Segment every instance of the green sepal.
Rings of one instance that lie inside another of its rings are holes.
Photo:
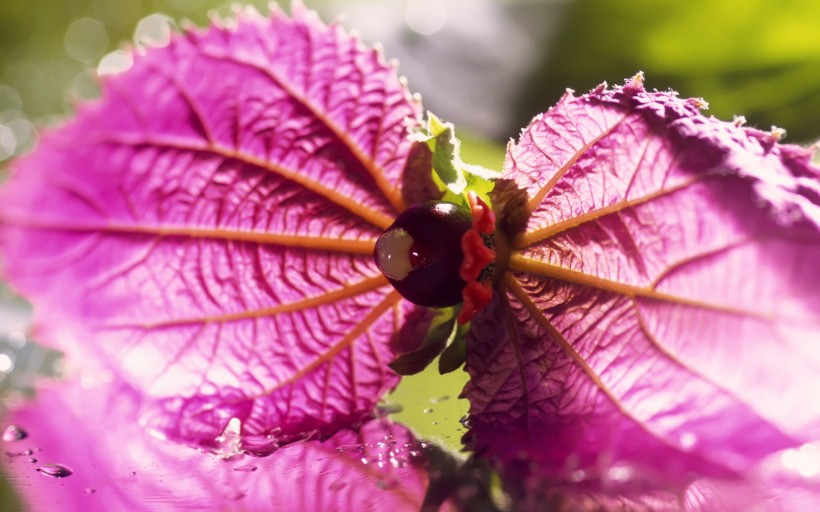
[[[469,331],[469,324],[457,325],[453,339],[444,350],[439,358],[439,373],[443,375],[456,370],[462,366],[466,360],[466,338]]]
[[[413,351],[403,354],[388,364],[393,371],[402,376],[417,374],[426,368],[445,348],[456,330],[456,314],[451,307],[440,311],[431,323],[431,326],[425,338],[419,347]]]
[[[444,194],[441,200],[451,202],[469,207],[466,198],[467,192],[472,191],[488,204],[491,204],[489,193],[493,188],[495,179],[500,178],[500,173],[480,166],[464,163],[460,156],[460,142],[456,136],[453,124],[442,121],[432,113],[427,112],[427,125],[419,128],[411,135],[411,139],[420,142],[426,143],[432,153],[433,180]]]

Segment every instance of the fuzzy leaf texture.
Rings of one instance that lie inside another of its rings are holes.
[[[599,88],[579,98],[568,92],[553,109],[535,118],[508,150],[503,179],[495,191],[494,204],[513,205],[516,191],[526,191],[527,204],[500,212],[514,249],[506,276],[489,307],[473,321],[468,342],[467,369],[471,377],[464,392],[470,403],[472,429],[467,438],[470,448],[505,463],[509,474],[519,471],[545,481],[596,485],[615,492],[643,485],[681,489],[698,476],[730,480],[744,478],[770,455],[820,440],[820,171],[811,165],[811,150],[777,143],[777,135],[702,116],[700,101],[680,99],[672,93],[645,91],[640,75],[623,87]]]
[[[252,11],[239,12],[237,21],[176,35],[167,47],[138,54],[128,72],[102,81],[103,100],[80,106],[75,119],[45,135],[36,153],[17,163],[0,199],[4,272],[11,283],[34,303],[40,338],[67,352],[72,365],[89,361],[109,368],[147,396],[140,421],[172,438],[208,445],[234,417],[241,420],[243,434],[270,439],[271,446],[311,433],[327,434],[363,420],[399,378],[386,367],[394,355],[390,342],[418,345],[424,336],[402,341],[398,330],[413,307],[396,294],[371,261],[375,240],[405,204],[398,182],[411,153],[406,120],[421,118],[417,101],[412,99],[390,63],[336,26],[326,26],[297,2],[290,18],[274,7],[269,18]]]

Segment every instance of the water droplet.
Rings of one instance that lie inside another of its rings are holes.
[[[96,493],[96,489],[92,488],[86,488],[85,487],[84,492],[89,495]]]
[[[2,440],[6,442],[11,442],[18,441],[24,439],[28,437],[28,433],[20,427],[16,425],[8,425],[4,430],[2,436]]]
[[[384,416],[390,414],[394,414],[402,412],[404,409],[402,405],[398,404],[391,404],[381,404],[378,408],[378,416]]]
[[[33,457],[32,457],[28,459],[28,462],[33,463],[37,463],[38,461],[39,460]]]
[[[219,446],[217,450],[217,455],[224,459],[228,459],[236,456],[242,453],[241,438],[241,432],[242,426],[240,418],[233,417],[229,421],[222,433],[215,439]]]
[[[137,472],[135,471],[130,471],[129,474],[129,476],[136,476],[137,474]]]
[[[341,481],[334,481],[328,488],[332,491],[338,491],[345,487],[348,483]]]
[[[37,468],[37,471],[46,476],[57,478],[64,478],[73,475],[73,470],[61,464],[45,464]]]
[[[443,395],[443,396],[436,398],[432,398],[431,397],[430,402],[435,404],[436,403],[442,402],[450,399],[449,395]]]
[[[234,471],[243,472],[253,472],[257,470],[257,466],[251,465],[241,465],[233,468]]]
[[[424,414],[429,414],[433,412],[433,409],[431,408],[427,408],[423,409],[423,411]]]
[[[472,426],[472,422],[471,420],[467,415],[463,416],[458,420],[461,425],[465,428],[470,429]]]

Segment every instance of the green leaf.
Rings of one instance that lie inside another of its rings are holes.
[[[469,331],[469,324],[458,325],[453,339],[442,353],[439,359],[439,373],[443,375],[454,371],[462,366],[466,359],[466,336]]]
[[[452,307],[442,310],[432,323],[431,327],[422,343],[416,350],[403,354],[387,365],[399,375],[412,375],[423,371],[444,349],[456,330],[456,314]]]
[[[437,185],[445,194],[442,200],[467,206],[466,193],[472,191],[479,195],[487,204],[491,204],[489,193],[494,185],[494,180],[500,176],[499,172],[463,162],[460,155],[460,142],[456,136],[452,123],[443,122],[433,114],[428,111],[427,118],[427,125],[418,129],[416,133],[412,135],[413,140],[426,143],[433,154],[432,158],[433,178]]]

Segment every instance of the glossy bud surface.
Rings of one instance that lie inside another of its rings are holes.
[[[374,255],[377,266],[398,292],[407,299],[418,305],[437,308],[452,306],[462,302],[462,290],[466,284],[458,274],[463,258],[461,238],[472,225],[471,212],[465,208],[449,202],[430,201],[411,206],[402,212],[395,221],[378,239]]]

